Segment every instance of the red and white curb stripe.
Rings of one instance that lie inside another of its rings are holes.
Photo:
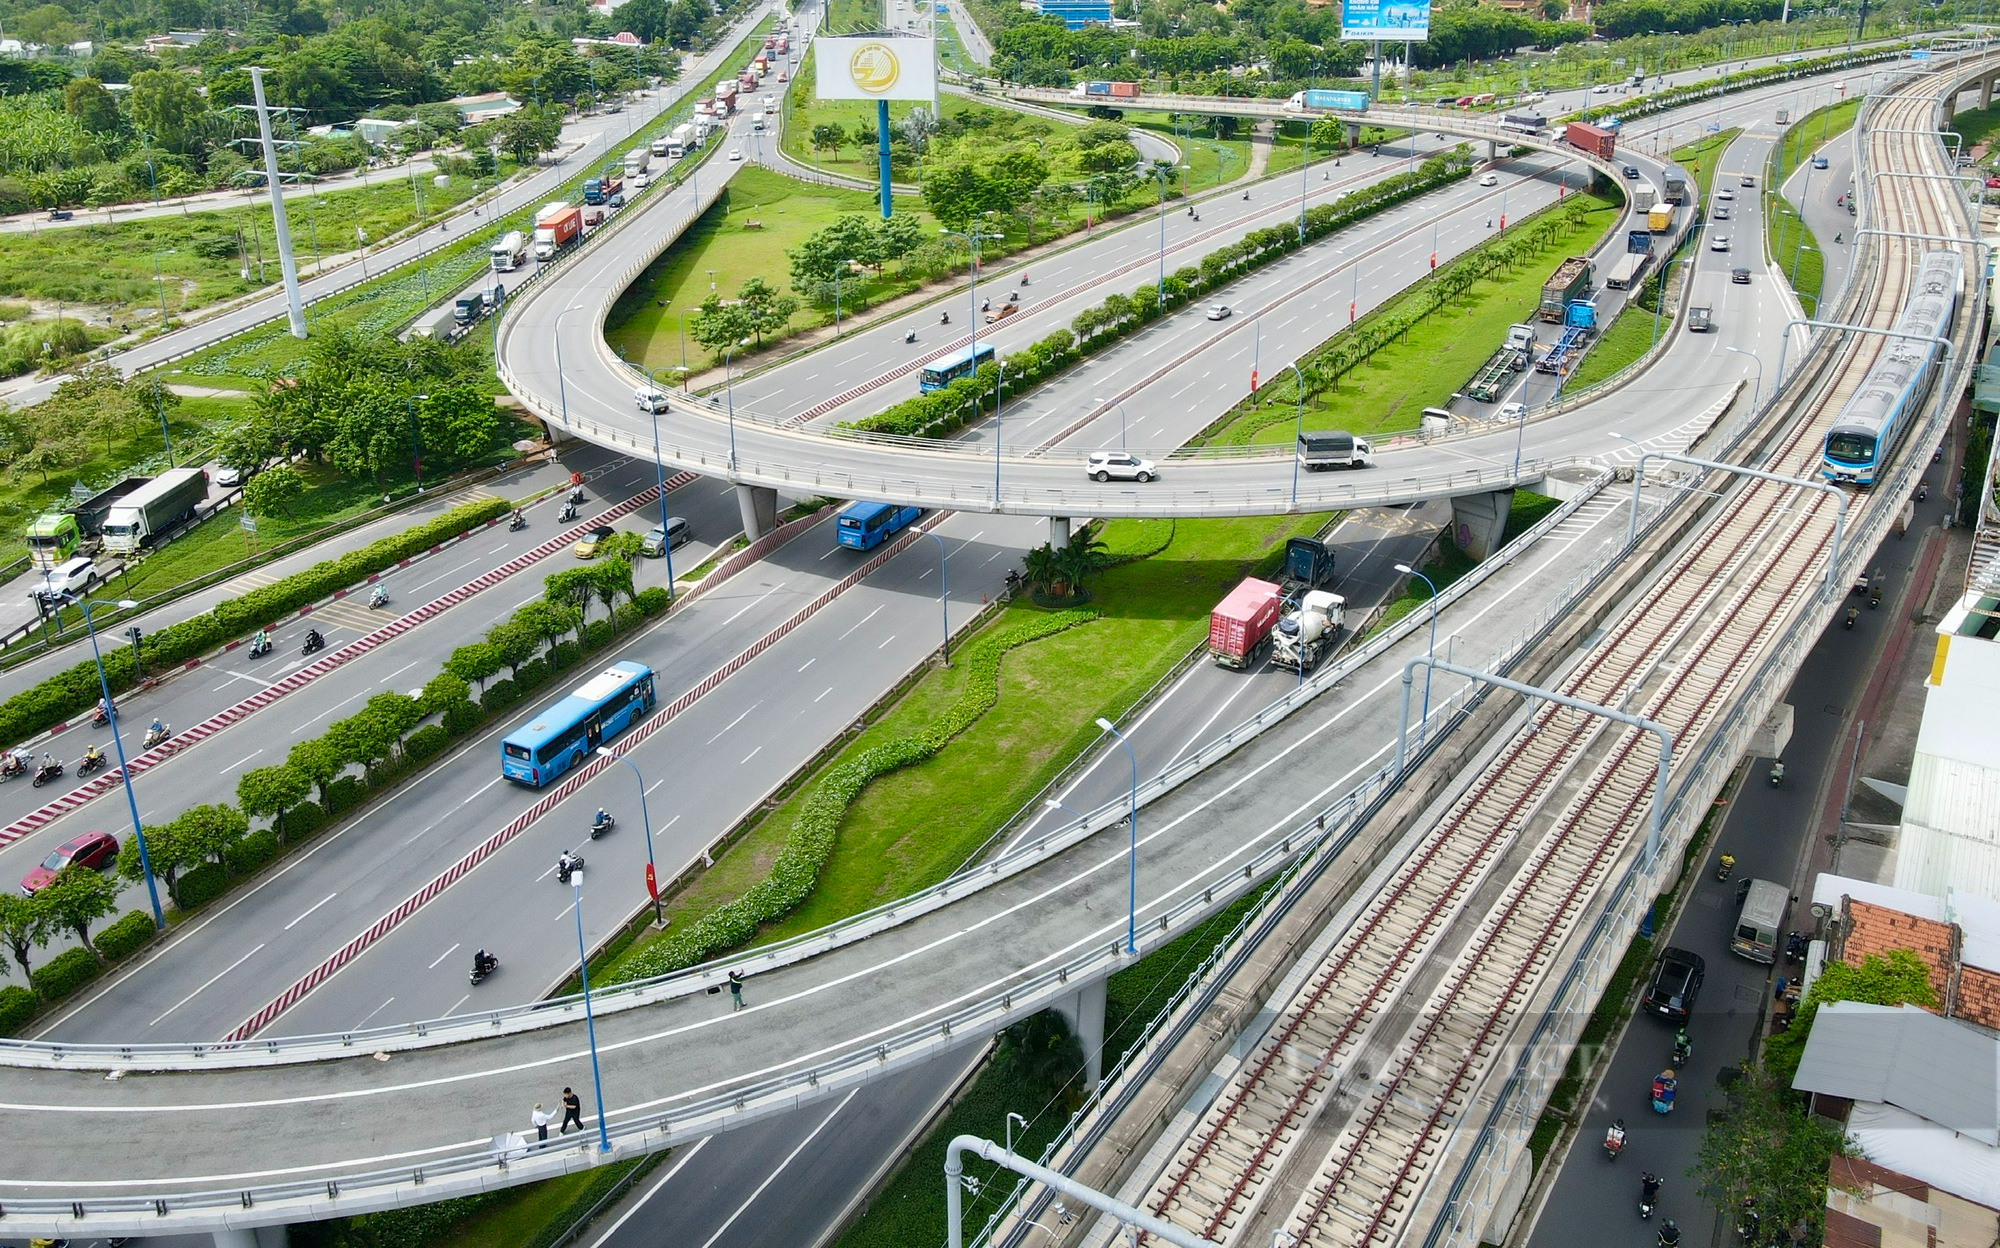
[[[612,764],[612,760],[594,756],[536,802],[380,918],[222,1038],[225,1043],[249,1039],[524,831]],[[899,553],[949,514],[938,511],[912,528],[783,622],[619,739],[614,749],[622,756],[655,733],[736,672]],[[695,597],[741,567],[760,559],[779,544],[819,521],[817,514],[788,523],[733,557],[703,583],[681,596],[684,601]]]
[[[584,531],[643,507],[657,497],[656,486],[611,508],[596,517],[513,558],[465,584],[334,651],[152,749],[126,760],[135,777],[335,670],[571,544]],[[117,788],[121,782],[119,769],[111,770],[0,829],[0,846],[8,845]],[[379,572],[353,588],[337,591],[328,602],[340,600],[379,579]],[[666,482],[669,491],[696,479],[694,473],[679,473]],[[206,660],[190,659],[185,670],[192,670]],[[309,606],[297,612],[302,619],[318,608]],[[238,640],[223,648],[224,653],[243,644]],[[397,563],[398,570],[408,566],[414,556]],[[448,543],[441,543],[424,553],[434,553]],[[500,523],[498,516],[483,527]]]

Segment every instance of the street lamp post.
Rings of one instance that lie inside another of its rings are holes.
[[[940,553],[940,566],[941,584],[940,603],[942,627],[942,665],[949,669],[950,663],[949,647],[950,641],[950,631],[948,613],[948,551],[940,535],[934,532],[926,532],[923,536],[927,536],[938,542]]]
[[[1393,566],[1397,572],[1423,579],[1430,591],[1430,614],[1428,652],[1427,657],[1435,663],[1435,636],[1438,601],[1438,588],[1430,577],[1409,565],[1400,563]],[[1428,710],[1430,694],[1431,665],[1427,664],[1421,723],[1427,733],[1428,727]]]
[[[998,372],[996,376],[994,418],[994,434],[995,502],[997,507],[1000,501],[1001,491],[1001,459],[1002,407],[1005,361],[998,361]]]
[[[1818,252],[1818,249],[1800,241],[1794,253],[1794,260],[1790,275],[1790,281],[1795,290],[1797,289],[1797,276],[1799,264],[1803,254],[1807,252]],[[1817,305],[1817,296],[1814,297]]]
[[[669,604],[673,601],[675,581],[671,552],[671,537],[664,485],[664,469],[660,446],[658,410],[652,410],[653,448],[656,467],[656,479],[662,535],[662,553],[666,564]],[[649,372],[657,389],[659,372],[668,370],[660,369]],[[649,410],[655,407],[653,403],[648,403]],[[650,855],[651,847],[649,839],[648,846]]]
[[[406,394],[406,410],[408,417],[412,447],[413,473],[416,484],[416,492],[421,495],[423,491],[421,476],[421,466],[419,432],[414,412],[414,403],[419,400],[427,402],[430,396],[426,394]]]
[[[968,246],[969,299],[970,314],[968,321],[970,337],[969,347],[976,374],[977,336],[980,319],[976,289],[977,283],[979,245],[981,241],[1002,239],[1003,235],[983,232],[974,227],[965,231],[956,231],[940,227],[940,234],[965,239]]]
[[[1310,159],[1310,137],[1313,121],[1309,118],[1305,120],[1304,142],[1301,167],[1301,198],[1299,208],[1298,231],[1298,240],[1301,245],[1305,243],[1307,198],[1309,193],[1308,174]]]
[[[587,951],[585,944],[581,910],[582,898],[583,869],[579,866],[572,869],[573,906],[579,950],[579,974],[586,1017],[587,1037],[590,1050],[601,1153],[611,1152],[605,1115],[601,1074],[594,1030],[594,1016],[588,980]]]
[[[61,597],[79,608],[84,617],[102,694],[109,719],[122,782],[138,850],[142,875],[145,881],[156,928],[164,929],[164,918],[155,880],[150,868],[149,855],[132,785],[130,771],[123,748],[117,706],[111,695],[92,616],[93,607],[105,605],[101,602],[88,602],[73,594],[65,593]],[[129,610],[137,606],[136,600],[116,600],[116,607]]]
[[[732,344],[725,350],[725,382],[729,443],[729,471],[734,474],[737,468],[737,455],[733,416],[733,376],[731,364],[733,353],[739,344]]]
[[[559,396],[559,405],[563,422],[567,423],[566,387],[561,352],[561,330],[562,320],[570,313],[580,309],[583,305],[572,305],[556,316],[554,339],[554,347],[555,361],[558,374]]]
[[[1294,362],[1288,365],[1295,374],[1298,384],[1298,400],[1293,449],[1294,468],[1291,486],[1291,505],[1294,510],[1297,506],[1297,488],[1299,476],[1299,461],[1298,444],[1303,432],[1303,406],[1306,390],[1306,381],[1298,365]]]
[[[1725,350],[1734,353],[1743,355],[1752,360],[1756,368],[1753,392],[1753,410],[1758,406],[1758,402],[1761,395],[1761,377],[1762,365],[1761,358],[1754,353],[1737,347],[1729,346]]]
[[[600,745],[595,752],[608,759],[624,762],[632,771],[638,781],[647,856],[646,880],[655,913],[655,926],[664,926],[664,918],[658,892],[656,866],[649,814],[646,799],[646,787],[643,774],[630,758],[613,752],[609,747]]]
[[[1128,921],[1125,952],[1129,955],[1136,954],[1136,863],[1137,817],[1136,799],[1137,769],[1136,753],[1125,735],[1110,721],[1103,717],[1098,717],[1095,722],[1102,730],[1115,736],[1127,752],[1131,762],[1131,782],[1128,821],[1130,832],[1130,846],[1128,856]]]
[[[1154,172],[1160,183],[1158,207],[1159,231],[1159,272],[1157,288],[1159,310],[1164,311],[1164,275],[1165,219],[1164,212],[1167,189],[1167,177],[1174,169],[1185,169],[1185,166],[1156,165]]]

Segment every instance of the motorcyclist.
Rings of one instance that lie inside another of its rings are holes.
[[[1681,1238],[1680,1231],[1676,1223],[1671,1219],[1666,1219],[1658,1232],[1658,1241],[1662,1248],[1678,1248]]]
[[[566,848],[560,855],[557,864],[557,872],[559,880],[563,882],[568,882],[572,876],[578,861]]]
[[[1606,1149],[1614,1153],[1622,1150],[1626,1141],[1626,1129],[1622,1118],[1616,1120],[1607,1131],[1605,1142]]]
[[[94,742],[87,746],[81,761],[92,766],[96,765],[102,761],[102,755],[98,747]]]
[[[380,605],[387,602],[388,598],[385,586],[379,583],[374,586],[371,598],[371,605]]]
[[[594,826],[603,827],[609,825],[610,819],[605,808],[601,807],[597,809],[594,821]]]
[[[160,719],[156,718],[149,724],[148,736],[155,738],[165,735],[166,730],[165,726]]]
[[[260,628],[253,637],[252,648],[258,652],[269,648],[270,642],[267,630]]]
[[[512,513],[510,521],[515,527],[519,527],[525,524],[525,518],[523,510],[517,507]]]
[[[1780,759],[1774,761],[1770,769],[1770,779],[1773,785],[1783,781],[1785,774],[1785,767],[1784,762]]]
[[[1024,271],[1021,275],[1019,284],[1023,287],[1029,285],[1029,277],[1028,273]]]
[[[1841,232],[1836,232],[1835,239],[1836,244],[1843,242],[1843,237]]]
[[[497,958],[481,947],[475,952],[473,969],[475,974],[480,975],[490,974],[497,966]]]
[[[107,698],[101,697],[97,703],[96,710],[99,718],[108,718],[110,714],[111,704]]]
[[[1651,1172],[1644,1172],[1642,1176],[1642,1203],[1648,1206],[1656,1205],[1661,1185],[1661,1180]]]
[[[305,640],[305,644],[308,648],[317,650],[324,644],[322,636],[316,628],[309,628]]]

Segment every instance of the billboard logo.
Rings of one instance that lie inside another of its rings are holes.
[[[849,73],[854,86],[872,95],[882,95],[893,89],[900,78],[900,63],[893,50],[883,43],[870,41],[855,49],[849,59]]]

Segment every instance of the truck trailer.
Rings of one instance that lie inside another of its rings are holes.
[[[154,478],[144,476],[128,477],[74,504],[69,510],[76,520],[81,537],[87,542],[101,538],[104,521],[111,510],[133,494],[146,487]]]
[[[1285,106],[1287,112],[1302,112],[1306,110],[1366,111],[1370,103],[1368,92],[1345,90],[1311,89],[1296,93],[1289,98]]]
[[[1584,122],[1569,122],[1566,127],[1565,139],[1572,146],[1607,160],[1614,156],[1616,147],[1616,136],[1612,130]]]
[[[1510,388],[1512,375],[1527,369],[1531,352],[1536,340],[1534,328],[1528,324],[1518,324],[1510,327],[1505,341],[1483,364],[1465,390],[1466,396],[1478,402],[1495,403]]]
[[[1592,264],[1588,257],[1571,257],[1562,261],[1542,289],[1538,312],[1541,321],[1562,324],[1569,304],[1575,299],[1588,291],[1592,276]]]
[[[534,256],[539,261],[549,261],[579,236],[582,228],[582,213],[580,208],[558,202],[545,207],[542,214],[538,216],[534,236]]]
[[[177,525],[191,518],[206,495],[208,483],[206,472],[195,467],[166,471],[112,508],[104,520],[103,545],[106,552],[130,553],[151,545]]]
[[[1270,582],[1252,577],[1244,580],[1212,610],[1208,645],[1209,653],[1218,666],[1240,669],[1249,667],[1268,642],[1281,610],[1280,587]]]

